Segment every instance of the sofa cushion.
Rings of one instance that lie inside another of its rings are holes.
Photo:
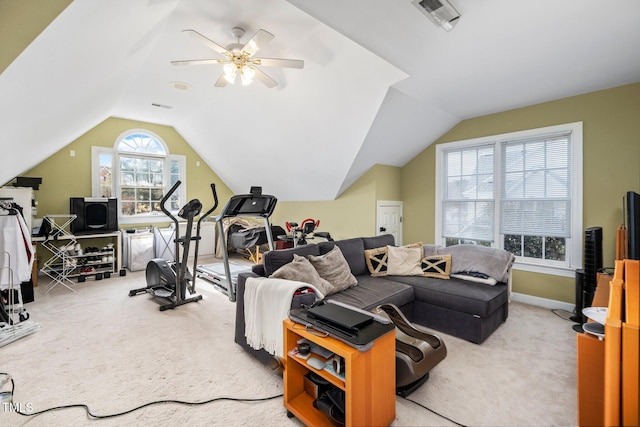
[[[387,275],[424,275],[421,266],[421,261],[423,257],[422,245],[420,243],[420,247],[403,247],[387,246],[388,255],[387,270]]]
[[[433,255],[425,257],[421,260],[421,269],[424,276],[445,279],[450,279],[451,263],[452,259],[451,255]]]
[[[364,246],[362,238],[353,238],[339,241],[321,242],[318,245],[320,250],[320,254],[324,254],[327,253],[335,247],[333,246],[338,246],[348,263],[352,273],[355,277],[367,273],[367,269],[364,256]]]
[[[453,310],[485,318],[508,301],[508,290],[507,285],[502,283],[492,286],[462,280],[453,278],[449,280],[420,276],[387,276],[386,279],[410,285],[414,288],[415,299]]]
[[[364,254],[365,256],[365,260],[369,273],[373,276],[383,276],[387,275],[388,263],[388,247],[392,245],[384,245],[386,246],[371,248],[365,248]],[[402,246],[410,248],[414,247],[421,249],[421,253],[424,251],[422,242],[415,243]],[[363,239],[363,242],[367,240],[371,243],[378,243],[382,240],[373,240],[377,238],[368,238],[368,239]]]
[[[350,267],[339,246],[335,246],[334,248],[325,254],[316,256],[310,255],[308,259],[320,276],[331,284],[333,288],[331,293],[339,292],[357,284],[357,280],[351,272]]]
[[[263,254],[264,274],[267,278],[268,277],[281,267],[289,262],[293,261],[293,255],[297,254],[301,256],[318,255],[320,254],[318,245],[310,244],[281,250],[269,251]]]
[[[386,245],[385,247],[381,247],[369,249],[365,249],[365,261],[370,274],[374,277],[383,276],[387,276],[387,263],[388,253]]]
[[[326,299],[342,302],[365,310],[370,310],[384,303],[392,303],[399,307],[412,303],[414,299],[414,292],[412,287],[408,285],[381,277],[372,277],[368,275],[357,276],[358,281],[358,285],[338,293],[332,295]]]
[[[335,292],[332,284],[321,277],[314,267],[307,258],[294,254],[293,257],[294,257],[293,261],[281,267],[268,277],[273,278],[277,278],[303,282],[312,285],[325,296]]]

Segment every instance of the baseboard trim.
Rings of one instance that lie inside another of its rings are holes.
[[[538,306],[550,309],[561,309],[572,313],[574,311],[575,305],[566,302],[549,299],[520,293],[512,292],[512,300],[515,301]]]

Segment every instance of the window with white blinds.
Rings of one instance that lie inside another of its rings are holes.
[[[571,211],[570,132],[557,135],[544,136],[520,140],[509,141],[501,143],[502,157],[502,189],[500,225],[502,234],[543,235],[551,235],[557,237],[571,237]]]
[[[443,224],[443,237],[451,239],[459,239],[463,241],[484,242],[492,242],[494,238],[494,212],[495,208],[494,195],[494,145],[449,150],[446,152],[445,173],[446,179],[445,196],[443,202],[444,219]]]
[[[531,271],[549,268],[564,269],[563,275],[571,275],[582,264],[582,123],[570,124],[443,144],[436,146],[437,180],[436,194],[437,204],[436,210],[438,243],[448,245],[467,243],[503,248],[515,254],[520,265],[534,266]]]

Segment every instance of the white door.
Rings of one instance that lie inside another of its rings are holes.
[[[396,245],[402,245],[402,201],[377,201],[377,220],[376,235],[391,234],[394,236]]]

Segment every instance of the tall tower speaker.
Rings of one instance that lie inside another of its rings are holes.
[[[584,286],[586,291],[590,291],[593,295],[597,286],[597,273],[602,270],[603,265],[602,242],[602,227],[592,227],[585,230],[584,247],[584,267],[585,273]],[[584,307],[590,306],[591,300],[584,302],[588,304]]]
[[[591,306],[597,285],[597,273],[603,268],[602,243],[602,227],[592,227],[585,230],[584,241],[584,268],[576,270],[576,284],[575,282],[576,303],[575,314],[570,319],[581,324],[586,322],[586,318],[582,313],[583,308]],[[576,330],[581,328],[581,326],[576,325]]]

